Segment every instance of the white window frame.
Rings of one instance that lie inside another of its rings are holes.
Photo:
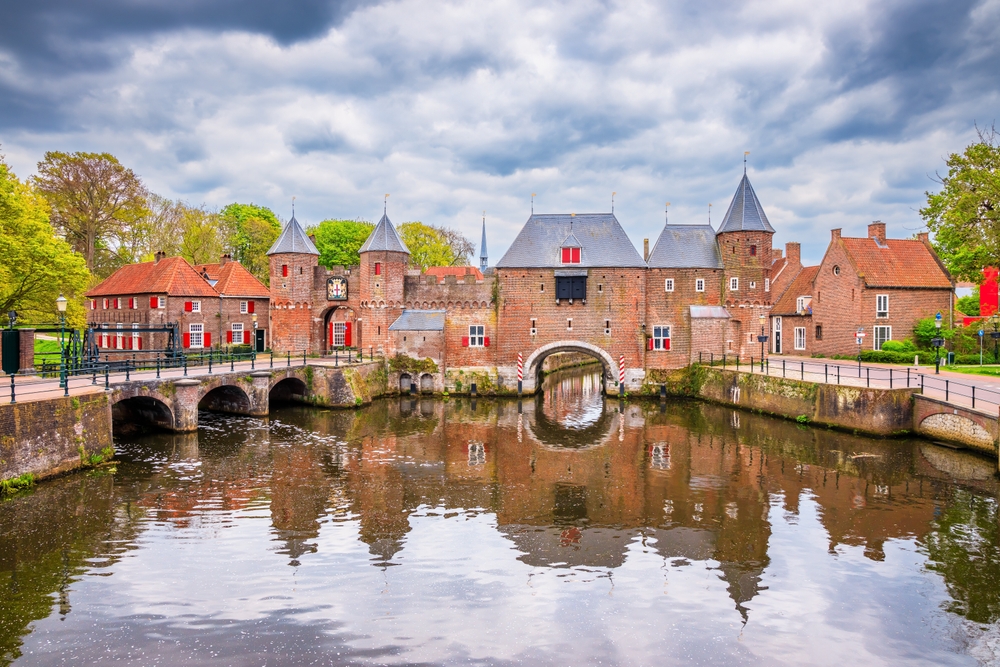
[[[109,309],[109,299],[107,298],[103,298],[103,308],[101,308],[105,310]]]
[[[189,335],[190,343],[189,347],[192,349],[204,349],[204,324],[198,323],[193,323],[189,325]]]
[[[876,318],[884,319],[889,317],[889,309],[888,304],[889,294],[876,294]]]
[[[891,331],[892,327],[887,325],[878,325],[873,327],[873,332],[872,341],[874,350],[881,350],[882,344],[887,341],[892,340],[892,333]]]
[[[196,301],[191,301],[191,313],[201,313],[201,301],[200,300]]]
[[[484,443],[477,441],[470,441],[468,445],[468,465],[471,466],[484,465],[486,462],[486,455]]]
[[[653,334],[652,338],[653,342],[653,351],[669,351],[670,331],[670,325],[657,325],[652,328]]]
[[[806,327],[794,327],[794,350],[806,350]]]
[[[764,291],[769,293],[770,289],[770,280],[769,278],[765,278],[764,285]]]
[[[333,322],[333,347],[344,347],[346,340],[346,322]],[[471,335],[470,340],[471,342]]]
[[[248,312],[248,301],[240,301],[240,314],[247,314]]]
[[[469,347],[484,347],[485,331],[484,325],[469,325]]]
[[[695,282],[695,292],[705,292],[705,279],[701,278],[697,278]]]
[[[653,445],[650,449],[650,466],[655,469],[664,470],[669,470],[671,467],[670,448],[668,443],[662,442]]]
[[[244,336],[244,324],[241,322],[233,322],[231,325],[231,334],[232,344],[243,344]]]
[[[133,323],[131,328],[133,329],[131,336],[132,340],[132,344],[131,346],[133,350],[137,349],[137,342],[140,338],[140,333],[138,332],[139,324],[137,323]]]
[[[123,323],[117,323],[116,328],[116,349],[124,349],[124,327]]]
[[[674,278],[665,278],[665,292],[674,292]]]
[[[739,291],[739,277],[731,277],[729,280],[729,291]]]
[[[805,308],[805,304],[806,296],[799,296],[796,300],[796,312],[801,313]]]
[[[166,307],[166,297],[157,296],[157,309],[165,309]]]

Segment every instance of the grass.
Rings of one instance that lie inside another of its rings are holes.
[[[35,360],[35,364],[40,364],[44,361],[49,363],[58,365],[60,358],[60,344],[58,340],[49,340],[36,338],[34,342]]]
[[[942,366],[943,371],[944,370],[966,374],[1000,377],[1000,366],[994,365],[975,366],[961,365],[953,365],[949,366]]]
[[[8,495],[12,495],[24,490],[28,489],[34,486],[35,482],[35,476],[29,472],[22,475],[4,480],[0,480],[0,497]]]

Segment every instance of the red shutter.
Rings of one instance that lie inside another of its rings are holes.
[[[380,275],[381,273],[381,263],[377,262],[375,264],[375,275]]]
[[[211,346],[211,336],[210,332],[205,332],[203,338],[203,347],[208,348],[212,347]]]
[[[183,334],[183,343],[182,343],[184,348],[190,348],[190,333],[186,332],[184,333]]]
[[[331,347],[333,344],[333,328],[334,326],[332,320],[328,325],[328,343]]]
[[[570,259],[571,257],[569,248],[562,248],[562,260],[561,258],[562,263],[570,263]]]
[[[490,345],[490,339],[487,335],[487,337],[484,337],[484,347],[489,347]]]
[[[580,263],[581,259],[580,258],[581,252],[580,248],[572,248],[571,251],[572,258],[571,261],[573,263]]]
[[[92,310],[96,310],[97,308],[97,303],[96,299],[92,299],[91,302],[91,308]]]
[[[233,333],[231,330],[227,330],[226,335],[226,342],[231,344],[233,340]]]
[[[130,296],[129,301],[129,309],[135,309],[135,298]]]
[[[647,342],[647,349],[649,350],[653,350],[654,348],[654,341],[651,337]]]
[[[670,351],[670,339],[668,339],[670,338],[664,339],[664,350]]]
[[[288,266],[286,265],[282,265],[282,275],[283,277],[287,277],[288,273]]]
[[[185,312],[192,312],[192,302],[188,301],[184,303],[184,308]]]
[[[136,339],[136,349],[141,350],[142,350],[142,338],[140,337]]]
[[[251,335],[249,330],[245,330],[243,333],[243,343],[246,344],[250,344],[250,339]]]
[[[158,298],[156,297],[150,297],[149,304],[149,308],[153,309],[157,308],[158,304]]]
[[[468,347],[469,345],[469,337],[467,336],[463,336],[462,339],[462,346],[464,347]]]
[[[352,345],[352,341],[351,328],[352,330],[351,322],[345,322],[345,341],[344,343],[345,347],[349,347]]]
[[[255,302],[253,301],[249,301],[247,305],[248,313],[253,314],[255,311]]]

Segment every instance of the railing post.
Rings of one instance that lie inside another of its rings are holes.
[[[230,369],[232,373],[235,370],[234,365],[235,361],[234,360],[234,356],[231,350],[230,352],[230,364],[231,368]]]
[[[287,367],[290,367],[290,350],[288,350],[287,352],[286,350],[286,355]]]
[[[727,369],[726,368],[726,354],[724,353],[722,358],[723,364],[723,370]]]
[[[945,400],[948,401],[949,399],[949,380],[945,379]]]
[[[710,366],[714,366],[714,351],[712,352],[710,352]]]
[[[870,388],[870,367],[866,367],[866,386]]]
[[[975,385],[972,385],[971,390],[972,404],[972,408],[975,408]]]
[[[752,374],[754,370],[754,358],[755,357],[751,356],[751,364],[750,373]]]
[[[129,360],[126,359],[125,370],[125,378],[126,382],[130,381],[130,374],[129,369],[130,363],[129,365]]]
[[[840,367],[839,363],[836,367],[837,373],[837,385],[840,385]]]
[[[160,357],[159,353],[157,353],[156,362],[156,378],[158,379],[160,378],[161,366]],[[106,372],[107,370],[107,364],[106,366]]]
[[[892,389],[893,387],[893,378],[892,373],[893,369],[891,367],[889,370],[889,388]]]
[[[208,373],[212,375],[212,365],[213,359],[211,354],[209,355],[208,364]]]
[[[251,353],[251,370],[255,370],[255,363],[256,351],[254,348]]]
[[[828,383],[828,364],[824,363],[824,383]]]
[[[15,377],[16,373],[12,373],[10,377],[11,382],[10,393],[10,404],[16,404],[15,387]]]
[[[800,361],[800,379],[804,381],[804,361]]]
[[[303,366],[306,366],[307,364],[307,351],[305,350],[303,350]]]
[[[339,348],[335,348],[335,367],[339,367]]]
[[[109,364],[105,364],[105,391],[110,391],[109,368]]]
[[[785,378],[786,376],[786,364],[784,359],[782,359],[782,377]]]
[[[188,374],[187,361],[187,355],[184,355],[183,360],[183,376],[187,376]]]
[[[97,384],[97,365],[96,361],[92,361],[92,374],[93,372],[92,384],[95,385]]]
[[[906,370],[907,388],[911,387],[910,386],[910,370],[908,367]]]
[[[373,361],[373,346],[370,346],[370,361]]]
[[[273,368],[274,364],[274,353],[273,349],[271,349],[270,354],[270,368],[274,369]]]
[[[921,394],[924,394],[924,375],[920,373],[920,388]]]
[[[702,363],[702,354],[703,354],[700,350],[699,353],[699,365],[703,364]]]

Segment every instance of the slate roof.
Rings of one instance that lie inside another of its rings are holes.
[[[746,174],[744,174],[720,227],[718,233],[745,231],[764,231],[774,233],[774,230],[769,223],[763,209],[758,200]]]
[[[799,315],[796,309],[796,303],[799,296],[814,296],[814,283],[820,267],[816,266],[802,268],[798,275],[785,290],[781,296],[771,309],[770,315],[787,316]]]
[[[409,250],[398,235],[396,230],[385,213],[358,252],[378,251],[399,252],[409,254]]]
[[[676,225],[666,224],[650,253],[647,264],[651,268],[702,268],[719,269],[723,268],[721,253],[716,238],[716,233],[711,225]]]
[[[213,287],[220,295],[237,297],[270,298],[270,290],[237,261],[229,261],[224,264],[216,264],[194,265],[195,270],[199,273],[207,273],[210,280],[217,281]]]
[[[561,268],[568,266],[583,268],[594,267],[646,267],[645,263],[620,224],[612,213],[597,214],[535,214],[531,215],[501,260],[495,266],[499,268]],[[562,265],[560,249],[563,243],[572,234],[581,246],[581,264]]]
[[[293,215],[282,231],[278,238],[266,254],[270,255],[282,253],[295,253],[319,255],[320,254],[315,245],[298,222],[293,213]]]
[[[157,262],[146,262],[123,266],[103,281],[87,292],[87,297],[117,296],[135,294],[166,294],[170,296],[217,297],[218,293],[183,257],[166,257]]]
[[[884,246],[878,246],[873,238],[845,238],[840,239],[855,268],[868,287],[941,288],[952,289],[951,277],[939,263],[931,249],[920,240],[886,239]]]
[[[486,232],[485,223],[485,218],[482,227],[482,235],[480,255],[480,259],[488,259],[487,246]]]
[[[444,331],[446,310],[404,310],[401,314],[389,327],[389,331]]]
[[[693,306],[690,307],[690,317],[693,319],[720,318],[730,318],[731,316],[727,309],[721,306]]]

